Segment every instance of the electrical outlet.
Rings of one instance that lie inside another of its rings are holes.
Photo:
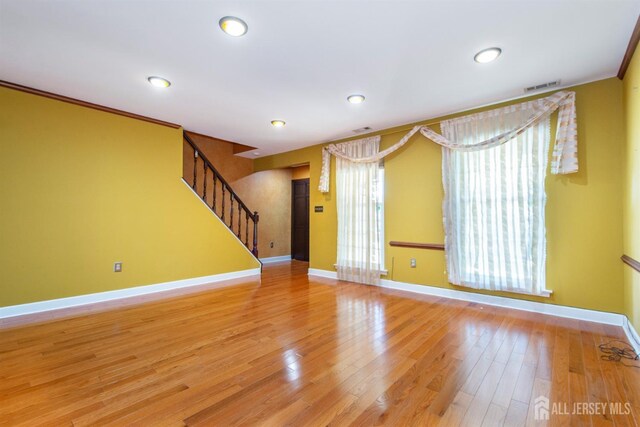
[[[122,272],[122,262],[115,262],[114,265],[113,271],[116,272]]]
[[[270,248],[274,248],[274,243],[272,240],[270,243]]]
[[[410,261],[410,267],[412,268],[416,268],[416,260],[415,258],[411,258]]]

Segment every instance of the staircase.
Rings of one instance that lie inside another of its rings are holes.
[[[258,260],[258,226],[259,216],[258,212],[251,212],[213,165],[195,144],[188,134],[183,132],[184,150],[185,156],[192,152],[193,164],[192,168],[185,166],[183,178],[210,209],[213,213],[217,215],[230,230],[247,248]]]

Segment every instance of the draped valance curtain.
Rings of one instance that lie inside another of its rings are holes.
[[[558,122],[552,157],[551,174],[566,174],[578,172],[575,92],[561,91],[547,97],[441,122],[442,136],[425,126],[416,126],[397,143],[382,151],[378,150],[379,137],[367,138],[340,144],[331,144],[323,149],[323,160],[319,191],[329,191],[330,155],[338,158],[338,211],[345,215],[339,227],[338,265],[344,279],[375,284],[383,264],[372,257],[374,246],[383,244],[371,233],[356,232],[358,224],[373,228],[375,217],[372,221],[373,203],[365,210],[353,200],[372,201],[371,192],[375,190],[375,166],[386,156],[399,149],[418,132],[441,146],[443,151],[443,167],[445,246],[450,283],[476,288],[545,295],[545,269],[546,245],[544,213],[546,198],[544,187],[550,138],[550,114],[559,109]],[[362,254],[346,256],[339,243],[356,235],[359,245],[348,244],[344,248],[360,247]],[[356,224],[352,221],[357,215],[345,214],[354,209],[365,212],[366,221]],[[360,180],[346,185],[345,177],[362,176]],[[354,186],[366,190],[361,194],[352,193]],[[354,264],[346,263],[355,259],[360,261]]]
[[[558,123],[551,167],[551,174],[570,174],[578,171],[577,150],[577,134],[575,100],[575,92],[561,91],[549,96],[535,101],[528,117],[511,129],[487,139],[469,144],[450,140],[446,137],[437,133],[426,126],[416,126],[411,130],[397,143],[390,147],[371,156],[359,158],[355,158],[347,153],[344,145],[338,144],[331,144],[323,148],[322,168],[319,186],[319,191],[325,193],[329,191],[330,162],[331,155],[357,163],[375,163],[404,146],[412,136],[419,132],[426,137],[446,149],[452,150],[473,151],[491,148],[501,145],[513,139],[544,119],[549,117],[554,111],[559,110]],[[513,106],[504,108],[517,108]],[[447,120],[441,123],[446,124]]]

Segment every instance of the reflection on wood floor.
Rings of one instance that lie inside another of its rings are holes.
[[[541,395],[571,412],[582,403],[621,403],[619,415],[551,414],[550,424],[583,425],[636,425],[640,422],[640,370],[601,360],[597,344],[624,337],[620,328],[438,298],[411,294],[324,279],[307,280],[307,263],[295,262],[266,266],[261,280],[249,280],[239,285],[30,326],[0,330],[0,424],[5,425],[218,425],[465,425],[537,425],[533,401]]]

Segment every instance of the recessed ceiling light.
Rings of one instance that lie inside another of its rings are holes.
[[[354,104],[359,104],[363,102],[364,102],[365,98],[364,95],[356,94],[348,96],[347,100],[351,103]]]
[[[148,77],[148,82],[155,87],[162,88],[168,88],[171,84],[168,80],[160,77],[155,76],[152,76]]]
[[[247,32],[248,28],[247,24],[241,19],[236,17],[230,16],[225,16],[219,20],[219,25],[222,30],[229,35],[236,37],[242,36]]]
[[[261,154],[258,152],[254,152],[253,154],[254,156],[258,156]]]
[[[273,127],[279,128],[285,126],[285,121],[281,120],[272,120],[271,123]]]
[[[501,54],[502,50],[496,47],[485,49],[479,52],[474,56],[474,60],[479,63],[486,63],[491,62],[498,58]]]

